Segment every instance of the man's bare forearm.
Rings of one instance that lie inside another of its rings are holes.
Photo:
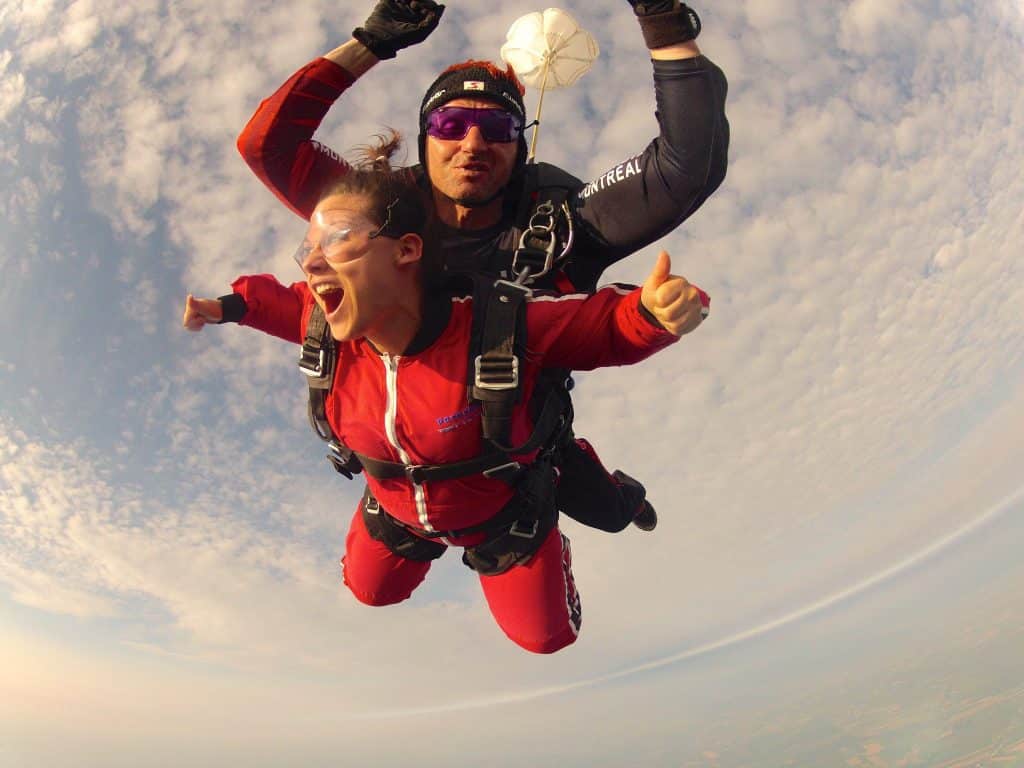
[[[692,40],[687,42],[650,50],[650,55],[652,59],[659,60],[677,60],[694,58],[702,54],[695,41]]]
[[[322,57],[331,61],[346,70],[354,79],[360,77],[380,61],[368,48],[353,38],[327,53]]]

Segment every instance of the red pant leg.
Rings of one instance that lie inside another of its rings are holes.
[[[571,553],[568,539],[555,527],[527,565],[514,567],[499,576],[481,576],[480,581],[492,614],[501,628],[510,639],[527,650],[537,653],[553,653],[575,642],[581,623],[581,607],[571,570]]]
[[[361,502],[352,520],[346,540],[346,551],[341,561],[343,580],[358,600],[368,605],[381,606],[400,602],[408,598],[416,587],[422,582],[432,562],[410,560],[394,554],[382,543],[373,539],[365,527]]]

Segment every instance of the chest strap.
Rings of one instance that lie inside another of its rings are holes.
[[[414,465],[377,459],[361,454],[354,454],[367,474],[378,480],[404,478],[416,485],[444,480],[448,480],[480,474],[515,485],[522,475],[523,465],[512,457],[556,445],[569,425],[563,405],[559,398],[548,397],[534,425],[531,435],[523,444],[508,451],[493,451],[459,462],[428,465]]]

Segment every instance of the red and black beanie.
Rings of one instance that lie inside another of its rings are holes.
[[[420,107],[420,125],[421,131],[425,128],[428,114],[433,110],[453,100],[461,98],[473,98],[491,101],[517,116],[525,124],[524,87],[510,68],[503,70],[487,61],[468,61],[445,70],[428,88]]]

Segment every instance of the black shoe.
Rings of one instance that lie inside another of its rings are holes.
[[[645,500],[641,508],[634,517],[633,524],[643,531],[651,531],[657,526],[658,520],[657,513],[651,504]]]
[[[615,470],[611,475],[620,485],[625,498],[633,497],[637,498],[637,508],[632,521],[639,529],[646,531],[652,531],[657,525],[658,520],[656,511],[646,499],[646,492],[642,484],[620,470]]]

